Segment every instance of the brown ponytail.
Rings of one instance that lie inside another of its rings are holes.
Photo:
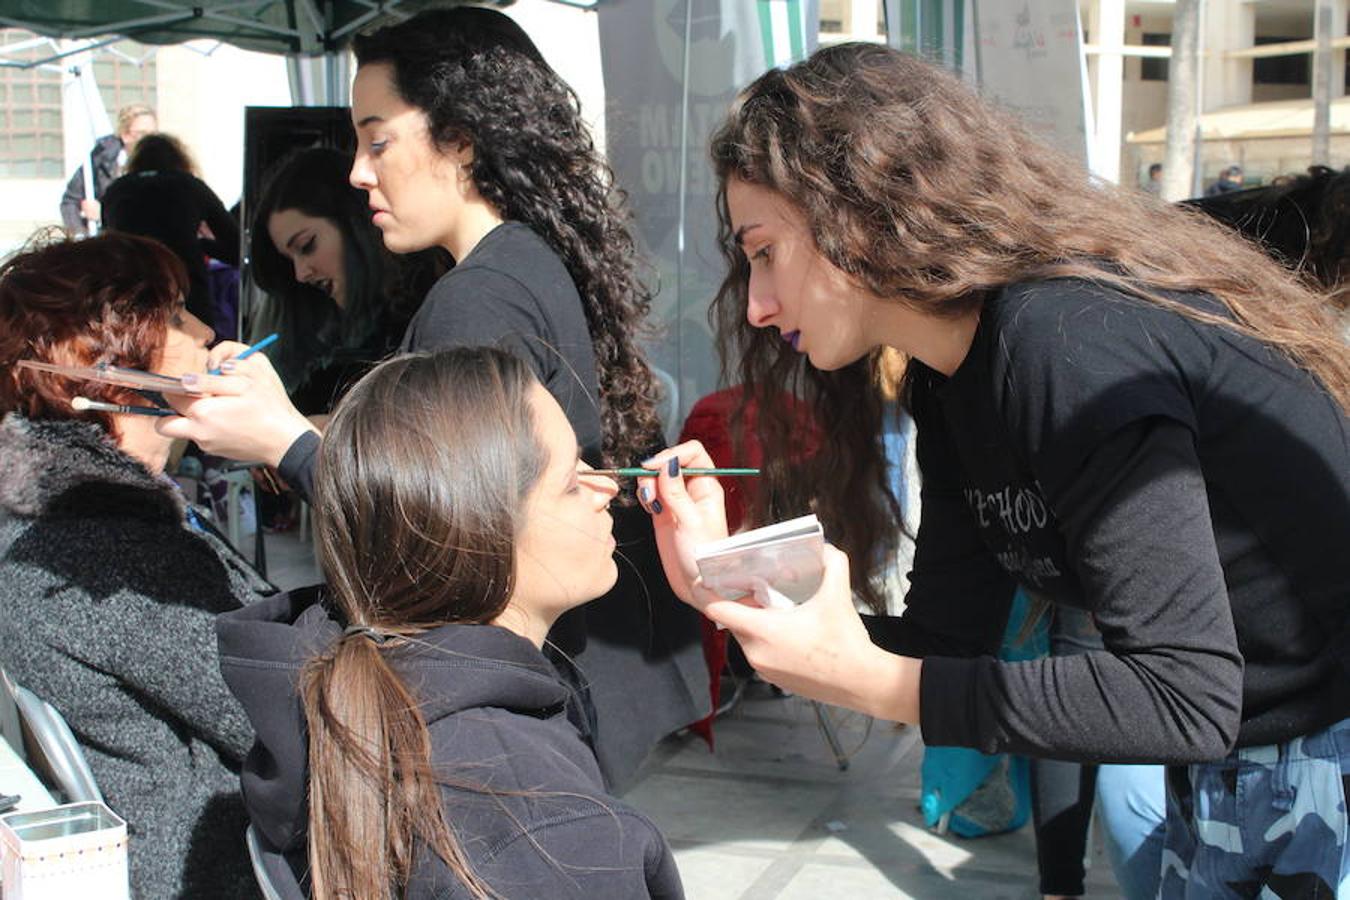
[[[431,765],[429,733],[415,698],[383,659],[381,649],[368,637],[352,634],[341,639],[334,650],[309,662],[302,675],[301,690],[309,731],[310,803],[310,861],[314,900],[344,897],[371,898],[386,897],[406,885],[413,870],[415,845],[419,842],[435,851],[477,899],[494,896],[474,874],[445,819],[436,775]]]
[[[447,819],[440,786],[452,783],[432,765],[430,735],[418,701],[385,657],[406,639],[448,623],[488,623],[504,609],[513,588],[515,536],[523,501],[545,466],[526,395],[535,381],[523,363],[502,351],[480,348],[395,358],[379,365],[354,386],[336,409],[322,444],[315,480],[314,514],[317,554],[339,609],[352,625],[332,649],[309,662],[302,674],[300,690],[309,732],[309,850],[314,900],[385,897],[402,892],[412,874],[417,851],[435,853],[475,898],[496,896],[474,872]]]

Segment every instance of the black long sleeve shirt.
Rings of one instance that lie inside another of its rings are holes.
[[[1350,716],[1350,423],[1333,399],[1312,377],[1255,340],[1082,280],[1060,279],[1012,286],[987,303],[968,358],[950,378],[921,369],[914,393],[923,507],[907,609],[900,621],[872,621],[874,637],[890,650],[925,658],[921,691],[922,727],[926,742],[1083,760],[1178,763],[1220,757],[1231,747],[1281,742]],[[1093,615],[1107,648],[1101,652],[1013,664],[993,659],[1015,582],[1050,601],[1083,607]],[[1218,316],[1224,308],[1207,296],[1177,298]]]

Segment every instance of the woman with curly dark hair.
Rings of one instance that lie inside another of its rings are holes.
[[[737,636],[758,671],[790,691],[922,727],[924,742],[1087,762],[1169,764],[1161,896],[1336,895],[1350,875],[1345,793],[1350,759],[1350,361],[1327,302],[1258,250],[1196,212],[1092,179],[947,72],[883,46],[850,44],[822,49],[800,64],[766,73],[741,93],[711,144],[728,273],[713,310],[725,348],[756,406],[766,466],[772,517],[816,509],[843,552],[827,552],[825,587],[813,600],[790,610],[752,608],[679,588]],[[904,617],[876,622],[874,644],[854,608],[854,589],[875,600],[867,582],[901,523],[886,484],[875,372],[887,347],[909,356],[904,393],[917,426],[923,502]],[[1088,610],[1104,640],[1104,649],[1015,664],[993,659],[1016,585],[1048,604]],[[781,399],[790,384],[819,415],[822,448],[807,461],[791,454],[793,407]],[[661,541],[676,535],[698,515],[669,505],[655,516]]]
[[[458,264],[429,294],[404,343],[419,349],[451,343],[512,341],[570,414],[589,459],[620,463],[640,458],[660,442],[653,376],[637,345],[650,305],[650,294],[635,276],[635,247],[605,163],[596,150],[573,91],[546,63],[516,24],[497,12],[468,8],[426,13],[397,26],[356,38],[354,49],[359,67],[353,87],[353,117],[359,142],[352,184],[369,191],[373,220],[395,253],[441,245]],[[581,409],[599,399],[599,414]]]
[[[662,444],[653,377],[636,343],[649,308],[649,293],[635,276],[635,245],[607,167],[595,148],[574,93],[545,62],[519,26],[502,14],[479,7],[429,11],[357,39],[352,115],[359,139],[351,184],[368,192],[373,221],[390,250],[402,254],[439,246],[457,263],[431,290],[407,329],[402,349],[424,351],[479,345],[504,347],[524,359],[569,417],[587,463],[635,463]],[[626,562],[617,587],[586,610],[568,612],[550,634],[550,649],[572,674],[601,765],[611,784],[630,775],[656,740],[708,713],[707,678],[696,615],[677,601],[663,581],[647,515],[630,505],[616,509],[616,532]],[[307,491],[320,439],[276,400],[277,390],[265,361],[255,355],[234,371],[254,378],[202,380],[197,387],[246,396],[206,398],[183,411],[193,419],[161,426],[219,453],[276,463],[289,482]],[[240,410],[249,418],[250,434],[239,435]],[[212,358],[226,358],[239,347],[225,344]]]

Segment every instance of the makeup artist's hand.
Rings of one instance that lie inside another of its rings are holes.
[[[815,700],[854,709],[879,718],[910,723],[919,722],[919,689],[922,661],[890,653],[873,644],[854,605],[848,556],[830,544],[824,548],[824,575],[820,589],[807,601],[789,609],[763,608],[753,603],[722,599],[696,584],[694,590],[705,601],[703,614],[735,635],[746,657],[762,677],[785,690]]]
[[[681,473],[684,468],[713,468],[713,462],[700,442],[690,441],[665,450],[643,462],[643,466],[660,472],[657,478],[640,478],[636,489],[639,502],[652,515],[658,547],[667,577],[676,595],[686,602],[699,607],[691,587],[699,572],[692,553],[697,545],[727,537],[727,527],[723,489],[715,476],[692,476],[686,479]]]
[[[247,346],[233,342],[223,342],[211,349],[208,368],[223,370],[220,376],[203,374],[183,376],[184,385],[192,395],[165,395],[180,417],[167,417],[156,422],[157,431],[167,436],[192,440],[209,453],[246,462],[261,462],[276,467],[296,439],[306,432],[317,430],[291,404],[282,383],[264,354],[257,353],[244,360],[232,359]]]

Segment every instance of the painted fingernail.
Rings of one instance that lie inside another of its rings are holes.
[[[668,472],[671,477],[677,477],[680,473],[680,464],[678,458],[671,458],[668,465]]]
[[[650,504],[653,498],[653,493],[651,489],[647,487],[642,487],[639,491],[639,499],[644,504]]]
[[[659,499],[653,499],[650,504],[652,512],[657,515],[661,514],[663,510],[663,505]]]
[[[192,373],[180,375],[180,380],[182,385],[189,390],[197,390],[199,387],[199,376]]]
[[[224,373],[229,373],[234,372],[237,367],[237,364],[235,360],[227,360],[222,362],[219,368]]]

